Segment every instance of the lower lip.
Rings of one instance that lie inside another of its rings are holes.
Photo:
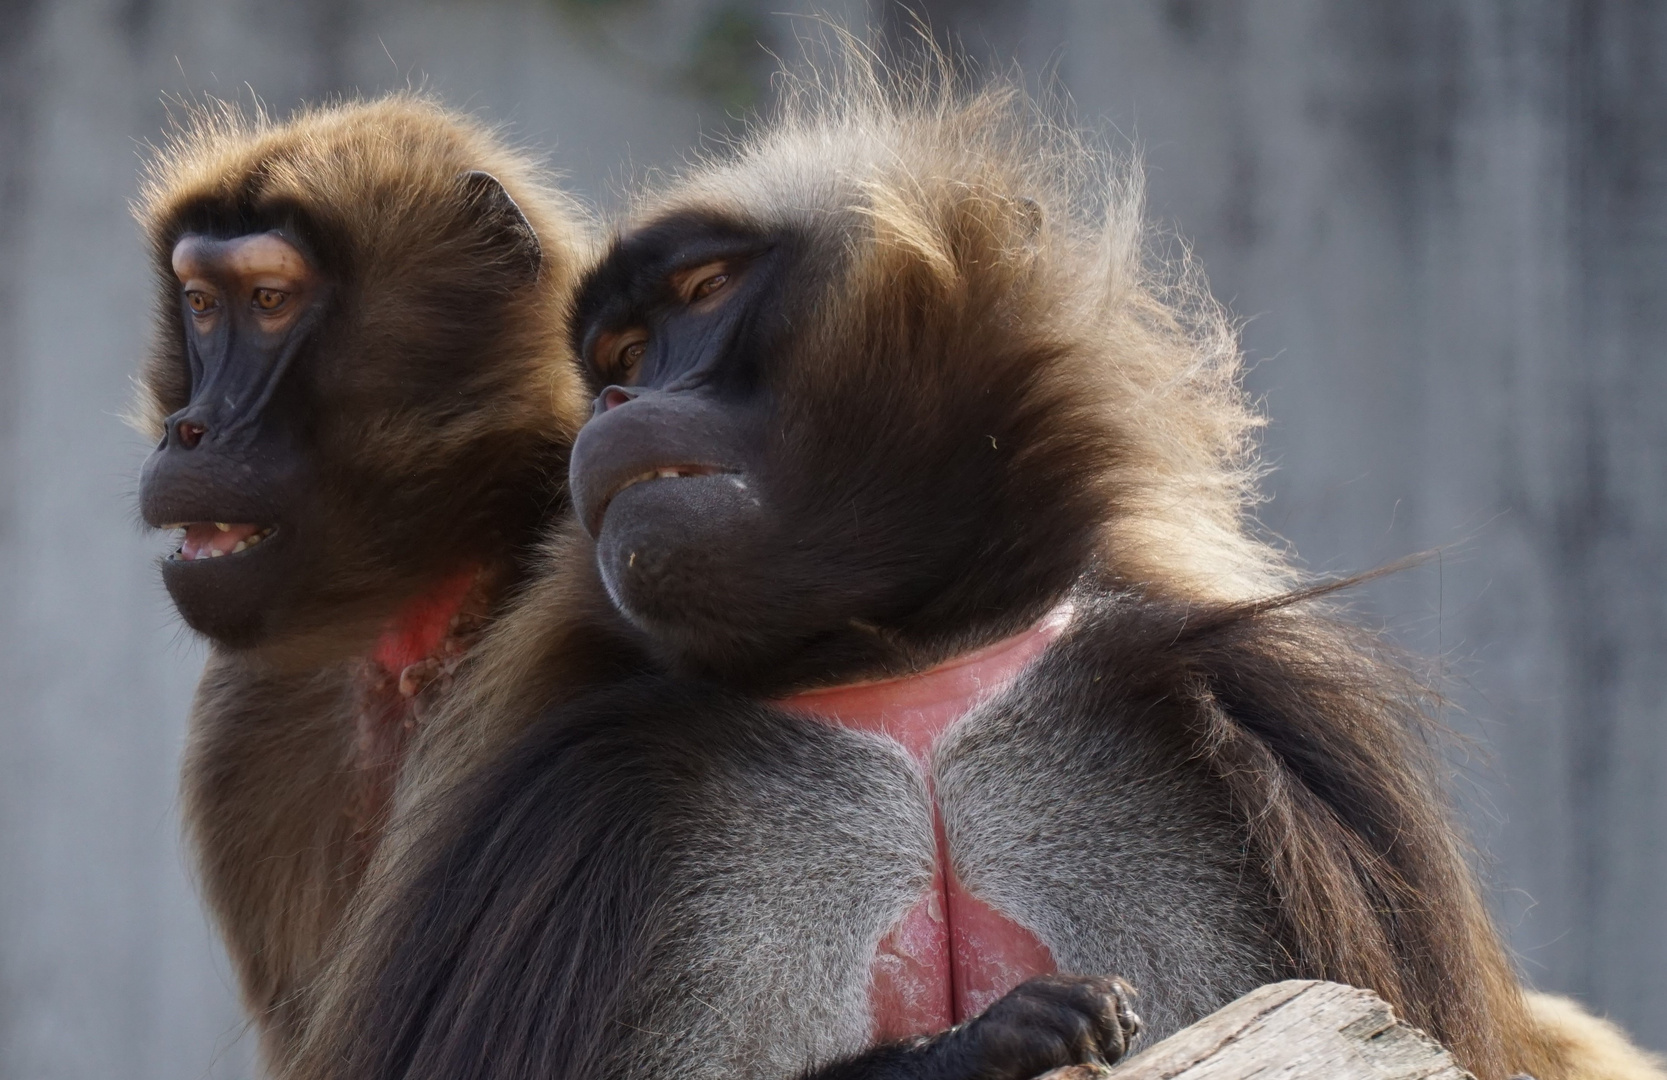
[[[734,471],[708,466],[682,466],[677,468],[685,471],[668,472],[666,469],[656,470],[653,475],[644,475],[627,483],[609,494],[596,514],[594,533],[599,531],[608,509],[618,497],[631,489],[658,481],[675,480],[694,480],[714,477],[739,475]]]

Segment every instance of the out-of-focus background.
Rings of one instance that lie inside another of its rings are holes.
[[[904,36],[916,12],[986,62],[1017,61],[1070,92],[1079,121],[1144,148],[1155,215],[1193,241],[1220,295],[1243,317],[1275,473],[1263,519],[1316,570],[1355,570],[1439,546],[1441,558],[1363,591],[1360,611],[1447,666],[1465,749],[1455,755],[1458,790],[1525,977],[1618,1019],[1651,1047],[1667,1042],[1667,402],[1667,5],[1648,0],[1116,0],[834,0],[814,6],[851,26]],[[792,56],[801,0],[0,0],[0,1077],[90,1080],[251,1076],[254,1066],[224,962],[197,904],[178,838],[175,771],[201,648],[178,628],[151,562],[163,544],[136,527],[132,491],[144,446],[120,421],[145,336],[149,278],[129,211],[143,143],[160,136],[167,95],[258,96],[281,114],[299,101],[421,84],[547,151],[581,193],[608,204],[634,170],[677,161],[705,133],[770,100],[765,42]]]

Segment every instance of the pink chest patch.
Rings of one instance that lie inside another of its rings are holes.
[[[1027,978],[1057,970],[1050,952],[1034,935],[965,889],[955,877],[934,795],[934,825],[937,847],[936,873],[930,888],[880,943],[871,968],[870,1001],[876,1042],[935,1033],[977,1014]],[[942,735],[981,702],[1013,681],[1062,631],[1070,613],[1062,609],[1028,631],[916,675],[803,692],[777,704],[842,727],[884,734],[899,743],[928,775],[933,749]]]
[[[452,629],[452,619],[461,612],[480,576],[479,569],[471,566],[458,571],[437,583],[430,591],[413,598],[395,616],[372,647],[371,658],[396,679],[404,669],[433,655]]]

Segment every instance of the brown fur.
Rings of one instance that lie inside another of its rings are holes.
[[[403,805],[418,807],[437,792],[448,791],[514,741],[537,716],[599,682],[622,677],[646,660],[595,580],[590,545],[575,523],[567,519],[547,536],[516,600],[485,629],[434,721],[423,727],[409,767],[401,775],[398,798]]]
[[[336,267],[344,269],[343,317],[330,325],[333,371],[315,375],[319,470],[342,525],[314,604],[256,649],[214,648],[196,696],[183,778],[185,816],[209,904],[220,925],[268,1063],[281,1072],[304,1026],[304,996],[379,834],[407,731],[445,689],[445,677],[412,698],[364,655],[400,606],[462,562],[482,567],[472,606],[482,615],[497,606],[518,577],[537,522],[561,506],[566,450],[586,410],[564,338],[564,313],[589,242],[586,220],[571,201],[546,187],[536,165],[478,123],[415,95],[397,95],[374,101],[305,110],[284,122],[223,107],[196,109],[152,159],[137,214],[153,247],[160,290],[157,345],[143,368],[135,423],[153,438],[191,391],[180,343],[178,289],[168,258],[179,231],[237,215],[258,221],[265,207],[300,207]],[[462,240],[458,178],[473,169],[495,175],[532,224],[544,252],[536,286],[482,293],[495,268]],[[450,293],[472,296],[468,311],[445,308]],[[469,641],[459,630],[447,645],[454,652]]]
[[[913,624],[872,628],[893,667],[909,667],[1013,631],[1084,581],[1141,603],[1103,659],[1130,700],[1158,703],[1185,731],[1184,764],[1207,769],[1223,807],[1242,825],[1253,874],[1266,878],[1279,972],[1369,986],[1442,1041],[1482,1080],[1528,1072],[1542,1080],[1655,1075],[1653,1065],[1607,1026],[1523,993],[1486,909],[1436,781],[1426,687],[1378,643],[1321,611],[1281,553],[1254,530],[1256,418],[1240,386],[1235,332],[1191,268],[1159,266],[1147,248],[1135,170],[1114,168],[1002,87],[971,96],[954,93],[940,69],[895,85],[860,57],[837,79],[796,87],[780,120],[640,202],[632,227],[693,210],[808,231],[825,241],[837,287],[794,328],[799,356],[832,358],[829,371],[803,363],[799,401],[858,422],[838,404],[874,400],[871,384],[903,400],[932,400],[952,366],[984,357],[1034,364],[1010,410],[1051,409],[1053,439],[1011,441],[1017,455],[1056,456],[1081,473],[1071,497],[1096,500],[1093,558],[1050,593],[959,638],[937,629],[989,565],[966,566]],[[430,754],[405,793],[404,837],[384,852],[377,888],[348,935],[298,1076],[399,1075],[415,1053],[432,1075],[534,1075],[541,1061],[599,1061],[625,1018],[650,1015],[655,996],[678,988],[610,984],[614,971],[639,971],[644,943],[663,930],[645,884],[658,870],[653,843],[615,855],[641,822],[623,812],[682,775],[671,765],[641,789],[622,767],[611,803],[593,804],[536,773],[541,752],[561,761],[597,726],[610,740],[593,769],[634,760],[601,704],[540,727],[537,713],[562,700],[577,645],[613,636],[629,658],[630,638],[597,590],[588,541],[570,529],[550,542],[548,567],[477,651],[468,685],[424,738],[457,751]],[[677,740],[682,721],[673,709],[645,727],[650,740]],[[497,758],[475,789],[457,783],[466,767]],[[833,370],[832,364],[867,350],[869,368]],[[712,708],[707,691],[689,692],[690,717]],[[617,858],[622,894],[600,886]],[[494,751],[529,729],[532,735],[507,757]],[[493,849],[521,855],[512,866],[490,864]],[[919,369],[879,370],[879,355]],[[887,353],[876,344],[896,340],[916,347]],[[960,344],[928,354],[919,342]]]

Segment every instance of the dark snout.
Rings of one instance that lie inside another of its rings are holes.
[[[722,403],[698,392],[624,391],[609,387],[599,399],[594,417],[581,430],[570,458],[570,490],[579,519],[593,538],[599,535],[609,502],[623,489],[650,480],[663,473],[679,473],[686,476],[745,473],[748,458],[738,435],[735,414]]]
[[[308,485],[302,456],[286,431],[258,425],[228,434],[201,413],[187,409],[169,419],[165,436],[143,465],[139,490],[141,515],[146,523],[157,528],[183,527],[181,549],[162,561],[162,580],[187,625],[217,641],[235,647],[255,644],[265,636],[273,618],[291,598],[288,594],[306,552],[305,542],[298,529]],[[193,558],[192,543],[211,530],[249,541],[229,557]]]
[[[189,446],[170,436],[145,460],[140,477],[140,512],[145,523],[160,528],[198,520],[271,522],[278,519],[295,483],[290,469],[280,467],[275,455],[261,455],[258,447],[228,448],[215,441],[211,430]]]

